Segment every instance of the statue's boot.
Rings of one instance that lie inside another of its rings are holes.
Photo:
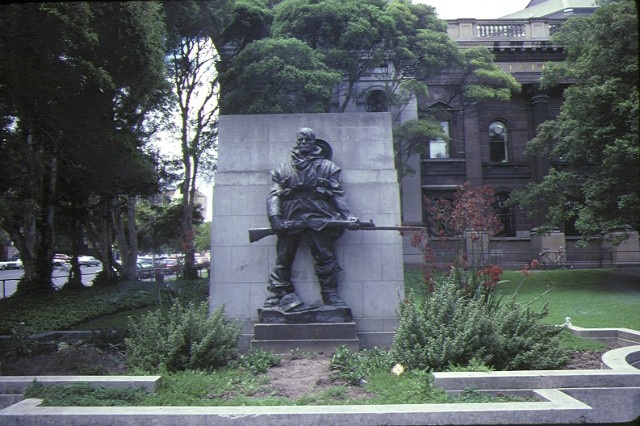
[[[284,312],[301,312],[314,309],[316,307],[305,304],[302,300],[297,294],[293,293],[288,293],[282,297],[276,309],[278,309]]]
[[[270,297],[265,301],[264,308],[269,308],[288,313],[302,312],[314,309],[317,307],[305,304],[299,296],[293,292],[282,295],[274,295]]]
[[[323,301],[325,305],[336,306],[347,306],[345,302],[340,298],[337,291],[335,290],[329,290],[327,291],[323,291],[321,292]]]

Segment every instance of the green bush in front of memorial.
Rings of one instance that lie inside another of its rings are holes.
[[[400,308],[400,323],[391,350],[392,359],[410,370],[444,371],[453,366],[465,366],[472,362],[479,363],[500,370],[556,369],[564,365],[568,360],[564,350],[560,347],[558,338],[563,328],[545,324],[540,321],[547,313],[546,307],[537,312],[517,302],[512,298],[505,302],[494,297],[478,298],[470,297],[468,291],[459,285],[454,274],[434,280],[421,291],[412,291]]]
[[[166,316],[159,310],[147,313],[138,319],[130,321],[130,337],[125,339],[126,351],[126,364],[129,369],[150,372],[156,372],[164,370],[171,372],[192,369],[209,371],[228,364],[230,360],[237,357],[237,347],[241,328],[239,324],[226,318],[222,306],[208,316],[208,304],[191,302],[185,306],[176,299]]]

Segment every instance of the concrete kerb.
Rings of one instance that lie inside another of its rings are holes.
[[[609,351],[603,357],[603,370],[554,370],[472,373],[435,373],[435,384],[452,393],[471,388],[493,394],[532,396],[540,401],[499,403],[327,406],[231,407],[41,407],[39,399],[27,399],[10,405],[0,411],[0,425],[92,424],[97,425],[172,425],[179,423],[186,425],[312,425],[316,424],[371,425],[385,424],[393,425],[440,424],[454,425],[515,424],[580,424],[587,423],[610,424],[631,422],[640,418],[640,370],[633,366],[640,358],[640,332],[627,329],[578,329],[572,326],[572,331],[595,335],[609,341],[636,344]],[[0,393],[9,388],[22,389],[34,380],[45,383],[90,381],[94,385],[115,385],[137,387],[146,379],[152,389],[159,384],[160,377],[102,376],[42,376],[38,377],[0,377]]]

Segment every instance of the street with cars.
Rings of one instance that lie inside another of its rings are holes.
[[[13,269],[11,270],[0,270],[0,298],[10,297],[15,292],[19,279],[22,278],[24,271],[21,269]],[[96,274],[102,270],[102,265],[98,266],[92,266],[82,267],[82,280],[83,284],[89,286],[92,282]],[[52,275],[52,281],[55,286],[61,287],[66,283],[68,276],[68,271],[62,268],[55,268]]]
[[[145,281],[154,280],[164,280],[165,275],[174,275],[182,273],[183,263],[181,258],[177,257],[142,255],[137,258],[137,274],[136,279]],[[0,267],[0,298],[10,297],[16,290],[18,282],[23,275],[22,263],[19,259],[8,262],[1,262]],[[52,281],[55,286],[61,288],[67,281],[68,277],[70,256],[63,254],[55,254],[52,261],[54,266]],[[81,267],[83,285],[90,286],[96,274],[102,270],[102,263],[93,256],[79,256],[78,261]],[[209,268],[209,257],[196,256],[196,268]]]

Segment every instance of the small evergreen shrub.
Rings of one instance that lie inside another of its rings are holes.
[[[526,369],[553,369],[562,366],[567,360],[565,353],[559,346],[557,336],[563,329],[540,323],[540,319],[546,315],[548,311],[534,312],[512,300],[498,305],[470,298],[452,277],[445,277],[433,284],[433,291],[410,294],[408,301],[401,306],[399,327],[392,346],[391,355],[397,362],[410,369],[444,371],[452,366],[463,367],[473,363],[501,370]]]
[[[560,347],[559,337],[564,328],[541,323],[541,319],[549,313],[546,305],[541,312],[535,312],[515,301],[511,300],[499,309],[493,319],[496,327],[497,344],[493,348],[492,364],[496,369],[505,370],[559,369],[568,361],[566,351]]]
[[[182,305],[177,300],[169,310],[167,317],[164,317],[160,311],[150,312],[136,321],[130,320],[130,337],[125,339],[126,349],[126,363],[129,368],[152,372],[160,370],[177,371],[188,369],[211,370],[225,365],[237,356],[237,343],[242,328],[239,324],[226,320],[222,306],[207,317],[207,303]]]
[[[400,324],[395,336],[391,351],[392,357],[406,368],[443,371],[450,365],[466,365],[474,357],[480,362],[488,363],[490,356],[487,351],[495,339],[492,322],[483,303],[469,298],[458,286],[454,277],[444,277],[438,282],[433,283],[433,291],[421,294],[411,293],[407,302],[402,305],[400,311]]]

